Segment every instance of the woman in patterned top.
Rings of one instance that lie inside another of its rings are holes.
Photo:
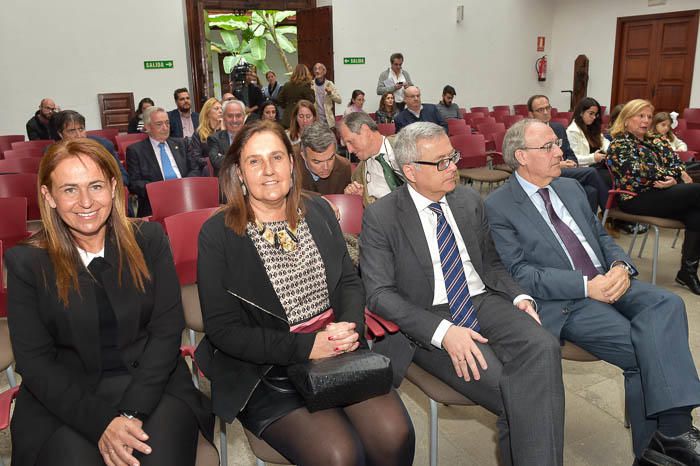
[[[295,464],[371,464],[410,465],[413,459],[414,435],[410,420],[400,399],[394,391],[347,407],[309,412],[303,400],[286,378],[287,366],[309,360],[328,358],[366,345],[363,339],[365,298],[362,283],[350,260],[339,225],[327,202],[317,197],[302,196],[299,171],[292,156],[292,147],[281,126],[271,121],[257,121],[244,127],[236,136],[222,165],[220,177],[228,204],[204,225],[199,237],[198,284],[206,335],[197,352],[197,362],[211,380],[214,412],[227,421],[237,417],[247,429],[266,441]],[[310,326],[331,314],[335,314],[332,323],[308,333],[298,332],[299,327]]]
[[[700,260],[700,185],[694,184],[686,172],[685,167],[666,140],[656,135],[647,135],[652,123],[653,107],[650,102],[636,98],[625,105],[610,131],[614,139],[608,148],[608,161],[618,188],[635,194],[619,194],[619,208],[625,212],[636,215],[647,215],[680,220],[685,224],[686,228],[682,252],[681,268],[676,277],[678,283],[688,287],[694,294],[700,294],[700,283],[697,276],[698,264]]]
[[[395,101],[393,92],[388,92],[383,94],[380,100],[379,107],[376,113],[376,122],[385,124],[394,122],[394,119],[398,113],[398,109],[395,104]]]

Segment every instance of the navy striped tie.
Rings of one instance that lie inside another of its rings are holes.
[[[437,239],[444,281],[453,323],[479,332],[480,327],[478,322],[474,305],[470,295],[464,270],[454,234],[445,217],[439,203],[433,203],[429,205],[430,210],[437,214]]]

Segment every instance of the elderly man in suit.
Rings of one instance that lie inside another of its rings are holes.
[[[494,242],[503,262],[521,286],[538,300],[540,317],[545,328],[560,339],[571,341],[598,357],[624,370],[627,414],[632,426],[634,454],[654,464],[700,464],[700,435],[692,425],[691,410],[700,403],[700,384],[688,344],[688,326],[683,302],[677,295],[650,284],[631,279],[637,274],[631,260],[609,236],[588,207],[583,189],[575,180],[559,177],[562,153],[557,136],[551,128],[538,120],[526,119],[517,123],[506,132],[503,147],[504,159],[515,171],[509,182],[490,195],[485,203]]]
[[[216,176],[217,176],[225,155],[227,152],[235,136],[243,126],[246,120],[246,106],[241,100],[226,100],[223,105],[223,118],[225,129],[220,130],[208,137],[207,142],[209,150],[209,157],[213,167]]]
[[[148,216],[152,213],[146,190],[146,186],[149,182],[200,176],[199,164],[195,159],[187,156],[185,144],[183,139],[169,137],[170,129],[168,115],[162,107],[150,107],[143,112],[144,128],[149,135],[147,139],[131,145],[126,150],[127,169],[129,177],[129,190],[138,196],[138,217]]]
[[[187,138],[193,135],[199,125],[199,114],[191,109],[191,100],[189,92],[186,88],[179,88],[174,91],[174,99],[176,104],[176,108],[168,112],[168,116],[170,124],[170,136],[177,138]]]
[[[422,121],[406,127],[397,135],[394,151],[408,183],[365,209],[360,245],[362,274],[367,295],[368,308],[399,325],[402,331],[377,342],[374,349],[392,358],[395,384],[399,384],[412,361],[453,388],[499,416],[499,448],[503,464],[528,465],[562,465],[563,459],[564,399],[558,341],[541,327],[532,300],[505,270],[492,243],[480,196],[470,188],[456,185],[455,170],[459,157],[442,127]]]

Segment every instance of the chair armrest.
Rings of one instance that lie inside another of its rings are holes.
[[[392,333],[396,333],[401,329],[398,325],[391,321],[383,318],[369,310],[370,309],[365,308],[365,316],[373,319],[381,325],[387,332]]]
[[[0,430],[4,430],[8,427],[10,420],[10,416],[11,406],[13,401],[17,395],[19,390],[19,386],[11,388],[0,394]]]
[[[367,333],[368,339],[375,339],[383,337],[386,335],[386,331],[376,320],[369,316],[365,314],[365,322],[367,329]]]
[[[605,208],[607,210],[615,206],[615,199],[618,194],[627,194],[636,197],[638,194],[627,190],[617,189],[612,189],[608,191],[608,197]]]

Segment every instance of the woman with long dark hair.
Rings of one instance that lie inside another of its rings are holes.
[[[145,109],[155,105],[153,100],[147,97],[140,100],[135,112],[135,115],[129,120],[128,127],[128,133],[138,133],[143,132],[143,124],[144,126],[142,114]]]

